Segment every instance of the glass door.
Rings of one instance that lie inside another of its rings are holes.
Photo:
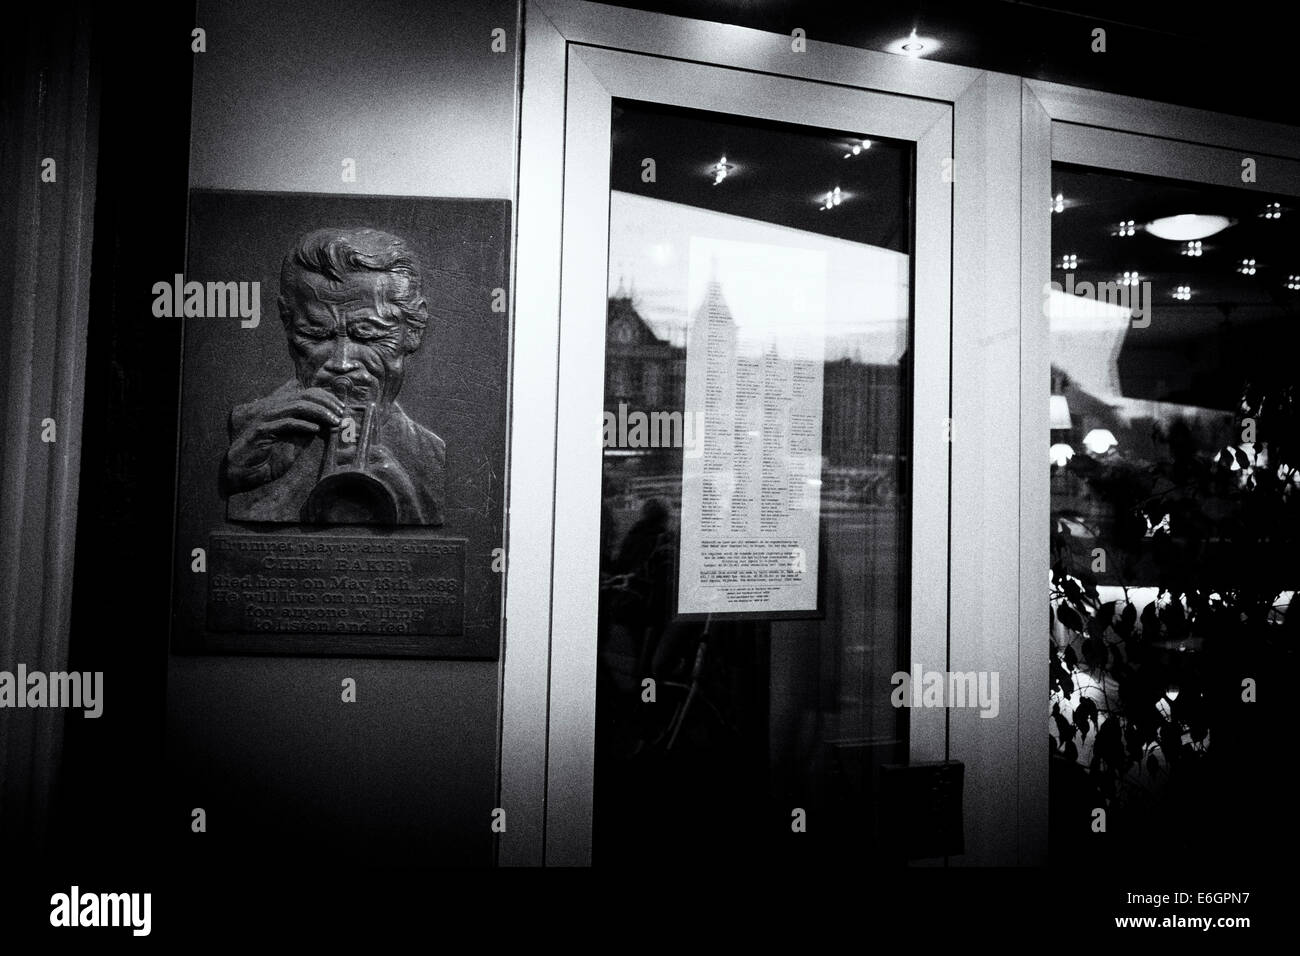
[[[1258,860],[1296,836],[1285,788],[1277,787],[1273,771],[1289,720],[1284,686],[1300,616],[1292,599],[1299,584],[1300,496],[1295,358],[1300,317],[1300,162],[1255,149],[1240,152],[1201,144],[1253,133],[1187,117],[1164,133],[1197,143],[1054,121],[1051,132],[1051,280],[1042,291],[1043,359],[1038,380],[1051,390],[1040,398],[1050,491],[1050,580],[1050,673],[1046,714],[1051,756],[1049,802],[1052,863],[1120,869],[1151,864],[1219,868]],[[1294,139],[1267,147],[1295,152]],[[1106,119],[1096,105],[1090,120]]]
[[[881,764],[907,762],[905,713],[878,690],[907,665],[910,487],[912,145],[865,136],[616,99],[612,127],[608,317],[605,344],[593,861],[633,862],[651,841],[662,852],[683,860],[833,847],[858,858],[874,844],[872,791]],[[820,824],[806,835],[795,824],[799,810]],[[643,177],[642,157],[653,157],[663,176]]]
[[[886,860],[877,803],[881,766],[944,757],[944,711],[897,707],[893,674],[915,667],[942,671],[947,651],[947,444],[916,438],[919,421],[936,437],[947,415],[951,191],[942,160],[951,155],[951,109],[932,102],[577,46],[570,53],[567,94],[546,830],[547,862],[634,863],[648,852],[686,864],[753,859]]]

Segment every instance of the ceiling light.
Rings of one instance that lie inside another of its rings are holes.
[[[1097,455],[1103,455],[1119,444],[1111,431],[1104,429],[1093,429],[1084,437],[1083,442],[1088,451]]]
[[[718,185],[728,176],[729,172],[735,168],[734,164],[729,164],[724,154],[720,159],[718,163],[710,167],[710,171],[714,178],[713,185]]]
[[[850,142],[848,146],[848,152],[844,153],[844,158],[847,159],[860,154],[865,151],[870,149],[872,145],[870,139],[864,139],[859,142]]]
[[[1174,241],[1186,241],[1204,239],[1214,235],[1234,224],[1233,220],[1218,215],[1182,214],[1156,219],[1146,224],[1146,230],[1159,238]]]
[[[914,58],[932,54],[941,48],[942,44],[934,37],[918,36],[915,29],[908,36],[894,41],[886,46],[886,51]]]
[[[1191,295],[1191,291],[1190,286],[1184,285],[1179,285],[1173,293],[1173,298],[1182,301],[1186,301],[1190,299]]]
[[[1295,291],[1300,291],[1300,274],[1292,274],[1287,277],[1286,287],[1288,290]]]
[[[1182,255],[1193,257],[1200,257],[1203,252],[1201,240],[1193,240],[1185,243],[1184,248],[1180,251]]]
[[[1052,213],[1062,213],[1065,207],[1065,201],[1062,193],[1058,193],[1052,200]]]
[[[1254,275],[1256,272],[1256,259],[1242,259],[1237,269],[1238,272],[1244,275]]]
[[[1281,218],[1282,210],[1280,203],[1276,202],[1271,202],[1265,208],[1262,217],[1268,219],[1277,219]]]
[[[1076,268],[1078,263],[1078,258],[1076,254],[1065,254],[1062,258],[1061,268],[1065,270],[1072,270]]]
[[[1120,237],[1131,237],[1135,235],[1135,220],[1126,220],[1118,223],[1114,234]]]

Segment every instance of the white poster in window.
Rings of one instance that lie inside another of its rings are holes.
[[[690,323],[687,344],[684,419],[702,424],[702,440],[683,460],[678,613],[807,612],[817,611],[823,400],[828,270],[825,252],[792,246],[693,236],[690,242],[688,296]]]

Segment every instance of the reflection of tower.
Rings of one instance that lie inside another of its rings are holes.
[[[736,357],[738,330],[717,279],[713,278],[708,283],[704,297],[692,320],[690,348],[700,350],[697,354],[704,354],[706,350],[710,360],[724,360],[729,363]]]
[[[747,392],[756,382],[754,374],[746,374],[738,365],[738,346],[739,332],[716,275],[716,259],[702,301],[695,313],[690,330],[688,354],[695,357],[688,365],[688,389],[694,409],[703,411],[703,481],[700,519],[702,529],[709,532],[743,530],[732,526],[731,517],[742,520],[749,511],[748,495],[737,487],[747,476],[755,444],[749,434],[752,426],[736,417],[740,408],[751,409],[754,404]]]
[[[702,354],[717,335],[726,355],[734,358],[736,350],[737,328],[717,277],[717,257],[715,253],[710,259],[710,276],[700,305],[692,319],[690,347],[702,350],[695,354]],[[715,353],[709,350],[710,361],[715,357]]]
[[[730,458],[737,382],[735,373],[738,347],[738,330],[716,277],[710,279],[702,301],[694,316],[690,332],[689,354],[703,357],[704,361],[691,363],[691,373],[703,379],[687,385],[693,394],[702,397],[705,414],[706,459],[730,470],[730,461],[724,463],[718,456]]]

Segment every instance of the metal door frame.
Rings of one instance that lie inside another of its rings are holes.
[[[941,228],[931,214],[917,217],[917,258],[945,263],[914,289],[919,361],[913,444],[923,485],[913,490],[925,541],[942,542],[941,553],[914,556],[912,656],[927,669],[998,670],[1003,675],[999,719],[981,720],[973,709],[912,713],[912,758],[967,760],[967,853],[955,862],[996,864],[1042,862],[1045,856],[1046,766],[1040,722],[1032,726],[1038,763],[1025,763],[1019,703],[1039,704],[1047,668],[1024,670],[1018,630],[1020,597],[1042,581],[1022,582],[1016,488],[1021,479],[1019,409],[1005,398],[1020,392],[1020,211],[1013,199],[1020,189],[1020,84],[1015,77],[808,40],[800,53],[789,36],[572,0],[531,0],[526,4],[514,288],[515,316],[499,803],[509,824],[497,840],[500,864],[584,864],[590,862],[599,474],[598,412],[602,408],[606,273],[578,263],[605,262],[608,201],[609,98],[620,96],[820,125],[870,128],[872,122],[820,122],[817,102],[848,103],[890,105],[898,131],[918,143],[917,198],[944,196]],[[729,68],[728,84],[690,85],[706,69]],[[1018,829],[1017,846],[983,836]],[[946,542],[979,540],[981,548],[949,549]],[[943,327],[922,317],[943,313]]]

